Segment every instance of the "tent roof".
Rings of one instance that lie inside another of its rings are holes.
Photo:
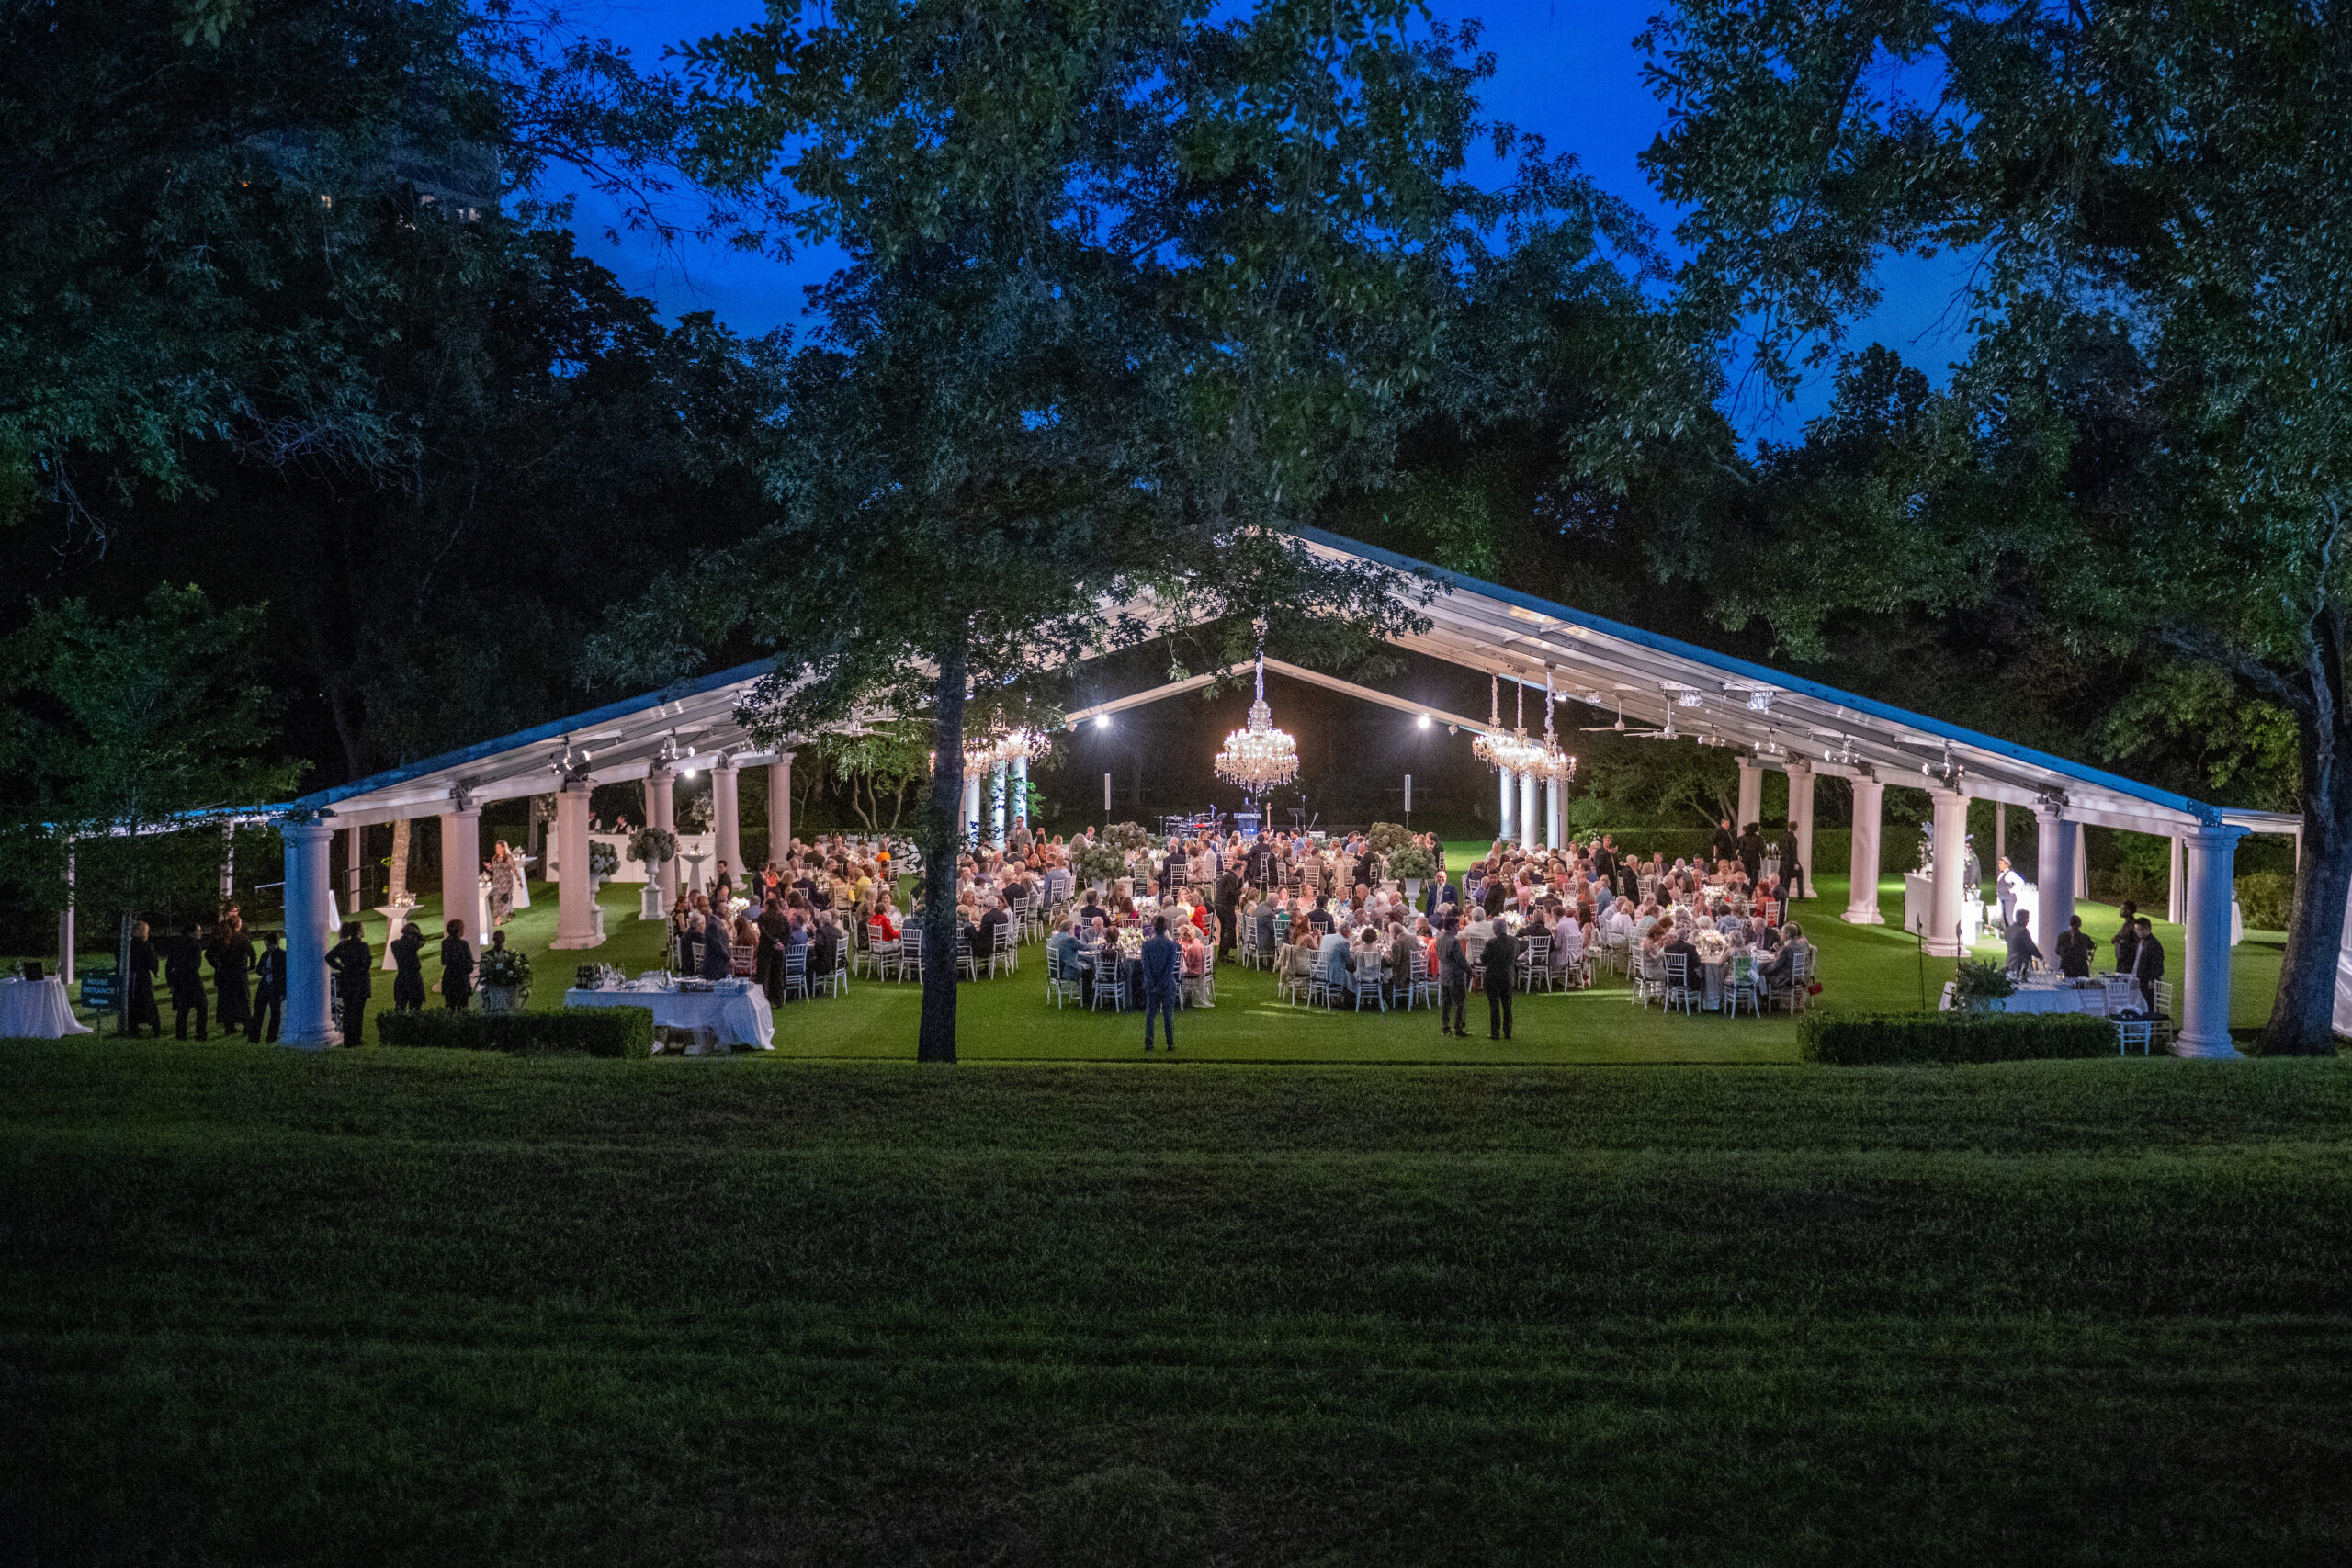
[[[1317,554],[1400,568],[1432,580],[1441,591],[1424,608],[1430,629],[1399,638],[1400,646],[1467,668],[1556,692],[1610,719],[1621,705],[1629,727],[1660,728],[1736,748],[1769,768],[1808,759],[1816,773],[1853,776],[1868,771],[1890,784],[1928,785],[1921,769],[1952,760],[1964,768],[1970,795],[2028,807],[2044,799],[2063,801],[2069,818],[2163,835],[2225,821],[2260,832],[2296,832],[2298,820],[2287,815],[2220,808],[2106,772],[1313,529],[1298,530]],[[773,760],[735,717],[735,710],[773,668],[763,660],[300,797],[295,809],[327,812],[345,826],[447,810],[456,791],[478,803],[548,792],[556,779],[550,764],[568,746],[586,756],[599,780],[639,779],[670,738],[702,759],[725,751],[742,763]],[[1396,706],[1421,709],[1387,694],[1270,660],[1287,673]],[[1201,676],[1075,714],[1073,719],[1170,695],[1218,677]],[[1476,731],[1484,722],[1427,711]]]

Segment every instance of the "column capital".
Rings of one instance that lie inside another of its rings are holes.
[[[470,788],[461,783],[452,786],[449,792],[450,802],[445,815],[454,815],[479,814],[480,807]]]
[[[1813,770],[1813,762],[1808,757],[1793,756],[1787,759],[1784,763],[1785,771],[1791,773],[1810,773]]]
[[[2215,845],[2226,841],[2232,842],[2249,834],[2253,830],[2244,826],[2219,821],[2202,823],[2184,829],[2175,836],[2186,840],[2192,840],[2206,846]]]

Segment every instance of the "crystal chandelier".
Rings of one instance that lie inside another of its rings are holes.
[[[1534,763],[1528,769],[1541,781],[1565,785],[1574,779],[1577,759],[1564,752],[1554,728],[1554,696],[1547,679],[1544,735]]]
[[[1016,728],[999,738],[979,739],[968,745],[965,753],[964,772],[967,777],[985,776],[998,765],[1007,765],[1024,759],[1035,761],[1043,758],[1050,751],[1050,737],[1044,732]]]
[[[1229,733],[1214,764],[1216,774],[1238,786],[1253,801],[1272,788],[1291,783],[1298,776],[1299,761],[1294,737],[1272,727],[1270,709],[1264,696],[1262,642],[1256,660],[1255,698],[1249,713],[1246,728]]]
[[[1477,738],[1473,744],[1474,753],[1491,767],[1515,774],[1537,771],[1546,758],[1544,745],[1528,738],[1524,723],[1524,682],[1518,683],[1516,728],[1509,738],[1499,734],[1498,682],[1490,678],[1490,722],[1496,726],[1496,733]]]

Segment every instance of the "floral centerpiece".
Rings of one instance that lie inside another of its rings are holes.
[[[1098,841],[1079,852],[1072,861],[1073,873],[1082,882],[1094,886],[1102,886],[1125,873],[1125,862],[1122,853],[1106,843]]]
[[[511,947],[492,947],[481,953],[476,973],[484,1013],[513,1013],[527,998],[531,974],[531,962],[525,953]]]
[[[1148,850],[1152,842],[1150,834],[1142,827],[1131,820],[1106,826],[1099,840],[1115,850],[1123,852],[1139,852]]]
[[[1712,929],[1703,928],[1695,934],[1693,943],[1703,964],[1720,963],[1725,956],[1729,947],[1728,940],[1720,932]]]
[[[668,862],[675,857],[678,848],[677,834],[668,829],[650,826],[639,829],[629,840],[628,845],[628,858],[645,864],[650,874],[655,866]]]
[[[1434,874],[1434,866],[1428,851],[1408,841],[1387,856],[1387,866],[1391,875],[1408,884],[1416,884],[1430,879]]]
[[[1979,1012],[1988,1010],[1988,1002],[2014,995],[2016,987],[2005,967],[2001,964],[1964,957],[1956,966],[1953,998],[1955,1009]]]
[[[1396,854],[1413,842],[1413,836],[1408,829],[1399,824],[1388,822],[1374,822],[1366,833],[1366,844],[1370,850],[1393,865]]]

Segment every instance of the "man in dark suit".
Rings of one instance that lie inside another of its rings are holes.
[[[1221,959],[1229,959],[1237,942],[1242,883],[1236,870],[1229,863],[1217,876],[1215,892],[1215,908],[1218,923],[1218,953]]]
[[[474,953],[464,938],[465,922],[461,919],[452,919],[447,923],[445,938],[440,947],[442,972],[440,983],[446,1010],[466,1010],[473,991]]]
[[[1661,950],[1663,956],[1681,955],[1686,985],[1694,990],[1702,989],[1703,980],[1700,955],[1695,946],[1690,940],[1690,928],[1678,921],[1671,939]]]
[[[1252,838],[1246,858],[1246,878],[1251,886],[1265,887],[1271,886],[1272,859],[1271,847],[1263,835]]]
[[[1164,1018],[1170,1053],[1174,1051],[1174,1015],[1182,975],[1181,953],[1177,943],[1167,937],[1168,922],[1165,915],[1155,915],[1152,923],[1153,934],[1142,943],[1140,978],[1146,1023],[1146,1051],[1153,1049],[1155,1021]]]
[[[2148,1012],[2153,1016],[2156,1010],[2154,985],[2165,976],[2165,951],[2159,940],[2154,936],[2148,917],[2139,916],[2133,922],[2137,941],[2132,975],[2140,990]]]
[[[193,1010],[196,1021],[196,1037],[199,1042],[209,1038],[209,1007],[202,970],[202,951],[197,938],[197,926],[188,921],[171,944],[164,961],[164,973],[175,1011],[175,1039],[187,1039],[188,1014]]]
[[[275,1043],[279,1038],[286,992],[286,955],[279,944],[279,933],[272,930],[263,933],[264,947],[255,967],[255,994],[245,1031],[249,1042]]]
[[[334,975],[336,997],[341,1008],[340,1029],[345,1044],[357,1047],[363,1041],[365,1013],[372,989],[373,954],[368,944],[360,938],[360,922],[349,921],[341,926],[339,942],[325,954],[325,962]]]
[[[1517,965],[1525,944],[1499,920],[1483,948],[1485,985],[1489,1006],[1490,1040],[1508,1040],[1511,1037],[1512,1004]]]
[[[1710,861],[1716,862],[1736,859],[1737,855],[1737,839],[1733,831],[1730,818],[1721,818],[1711,841]]]
[[[1798,863],[1798,844],[1795,833],[1796,821],[1792,818],[1786,822],[1774,841],[1774,851],[1779,862],[1778,875],[1786,897],[1795,898],[1802,885],[1802,870]]]
[[[1617,863],[1612,836],[1604,833],[1598,848],[1593,852],[1592,863],[1595,874],[1614,892],[1617,886]]]
[[[126,1032],[135,1039],[141,1026],[152,1027],[154,1038],[161,1038],[160,1014],[154,989],[154,979],[160,962],[151,941],[148,922],[137,922],[130,948],[128,968],[128,992],[126,1001]]]
[[[1745,825],[1736,843],[1736,855],[1751,886],[1758,880],[1765,846],[1757,823]]]
[[[1466,999],[1470,980],[1470,962],[1459,935],[1459,918],[1448,918],[1436,942],[1440,986],[1442,1033],[1466,1038]]]

